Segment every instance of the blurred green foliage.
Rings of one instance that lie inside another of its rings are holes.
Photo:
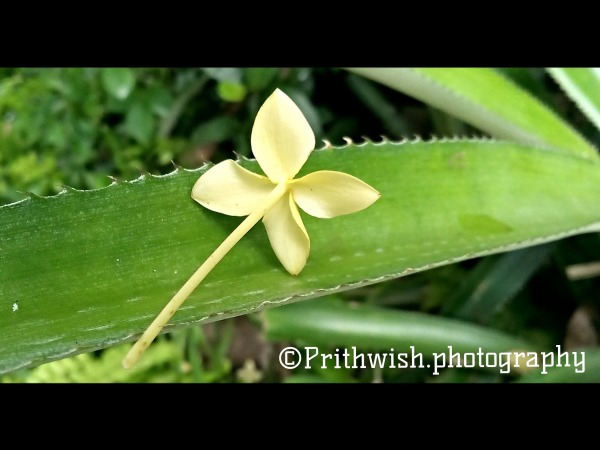
[[[5,69],[0,72],[0,204],[15,201],[24,197],[23,192],[47,195],[58,193],[65,184],[78,189],[92,189],[109,185],[109,176],[125,179],[135,178],[143,171],[160,174],[172,171],[172,162],[188,167],[196,167],[207,161],[216,161],[237,154],[250,156],[249,138],[254,117],[263,101],[275,87],[284,88],[304,112],[319,139],[324,138],[324,129],[328,128],[327,139],[338,141],[355,130],[356,118],[344,118],[342,103],[338,112],[329,108],[337,102],[318,102],[313,99],[316,76],[340,77],[335,70],[296,68],[281,69],[277,68],[41,68]],[[326,99],[337,95],[323,90],[321,95]]]

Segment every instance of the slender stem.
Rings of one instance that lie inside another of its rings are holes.
[[[158,135],[162,138],[167,138],[171,133],[182,113],[185,107],[193,97],[194,97],[203,89],[205,84],[209,81],[209,77],[207,75],[203,75],[184,91],[179,98],[177,98],[167,115],[162,121],[159,127]]]
[[[133,367],[144,352],[168,322],[181,305],[210,272],[233,247],[254,225],[259,222],[275,203],[288,192],[288,182],[280,182],[260,206],[247,217],[220,245],[197,270],[180,289],[146,330],[122,361],[123,367],[128,368]]]

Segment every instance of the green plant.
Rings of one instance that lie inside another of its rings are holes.
[[[356,69],[313,72],[291,84],[288,94],[302,107],[292,94],[296,88],[308,99],[317,97],[305,83],[327,76],[346,81],[363,111],[375,111],[365,123],[349,117],[329,99],[324,108],[308,101],[305,114],[318,136],[329,138],[349,133],[357,143],[327,145],[312,155],[303,170],[307,172],[334,168],[354,175],[380,190],[383,197],[364,214],[336,219],[325,225],[306,216],[306,227],[320,237],[311,248],[311,259],[300,277],[294,278],[278,267],[264,235],[253,229],[172,320],[169,329],[218,320],[292,302],[337,293],[363,301],[402,307],[402,297],[428,285],[428,291],[403,306],[440,316],[459,318],[527,340],[533,347],[546,349],[563,340],[567,320],[596,282],[576,283],[565,275],[567,266],[595,260],[600,216],[596,202],[600,173],[596,148],[597,130],[586,125],[577,109],[559,101],[560,91],[540,83],[541,70],[444,69]],[[213,248],[235,227],[237,220],[200,209],[189,197],[192,185],[207,168],[192,170],[178,169],[163,177],[145,175],[132,182],[118,182],[99,190],[82,192],[69,189],[52,198],[31,198],[0,208],[0,311],[0,371],[8,371],[76,353],[107,347],[136,336]],[[200,124],[202,132],[236,137],[236,151],[249,156],[248,138],[252,115],[274,85],[285,85],[284,71],[189,71],[238,109]],[[527,285],[542,271],[560,271],[565,303],[541,307],[524,299],[536,287]],[[361,140],[360,135],[372,133],[373,123],[394,137],[411,129],[450,136],[431,140]],[[579,87],[573,98],[593,98],[598,89],[595,77],[570,83]],[[423,103],[412,103],[393,90],[399,90],[430,105],[431,121],[420,125],[411,107],[423,111]],[[126,86],[110,92],[110,77],[99,83],[114,97],[124,96],[132,83],[125,73],[111,75]],[[180,128],[199,115],[171,103]],[[453,137],[454,132],[474,134],[474,126],[503,140]],[[517,264],[530,268],[510,277],[511,285],[501,276]],[[129,138],[140,140],[146,125],[140,119]],[[242,158],[239,164],[259,174],[256,162]],[[476,288],[489,281],[496,288],[481,292]],[[575,79],[580,72],[561,71],[561,75]],[[184,162],[185,151],[173,154]],[[415,346],[425,342],[415,335]],[[160,147],[150,139],[144,145]],[[238,114],[245,108],[244,121]]]

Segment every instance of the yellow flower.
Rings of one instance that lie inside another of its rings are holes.
[[[265,102],[257,114],[252,131],[251,144],[255,158],[267,177],[258,175],[240,166],[232,160],[223,161],[206,172],[193,187],[192,198],[207,208],[220,213],[235,216],[246,216],[257,210],[276,189],[276,196],[263,218],[270,242],[278,258],[288,272],[296,276],[305,266],[310,251],[310,241],[296,205],[310,215],[320,218],[330,218],[359,211],[367,207],[379,198],[379,192],[360,180],[345,173],[333,171],[320,171],[309,174],[299,179],[294,178],[308,158],[315,145],[315,139],[312,129],[298,107],[285,93],[277,89]]]
[[[274,252],[287,271],[294,275],[299,274],[305,266],[310,250],[310,241],[296,204],[308,214],[321,218],[330,218],[359,211],[369,206],[379,198],[379,192],[360,180],[345,173],[333,171],[317,171],[298,179],[294,179],[315,147],[314,133],[300,110],[290,98],[277,88],[259,110],[252,129],[251,144],[255,158],[267,176],[261,176],[241,167],[234,160],[226,160],[214,166],[201,176],[192,189],[192,198],[208,209],[233,216],[247,216],[237,228],[224,240],[182,287],[152,323],[124,358],[123,365],[126,369],[132,367],[180,306],[216,265],[255,224],[262,219]]]

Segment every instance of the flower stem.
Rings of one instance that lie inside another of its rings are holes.
[[[210,272],[244,235],[257,223],[261,220],[274,204],[288,192],[288,185],[285,181],[278,184],[259,207],[250,214],[219,246],[196,271],[180,289],[150,325],[124,358],[122,362],[123,367],[128,368],[133,367],[144,352],[168,322],[182,304]]]

